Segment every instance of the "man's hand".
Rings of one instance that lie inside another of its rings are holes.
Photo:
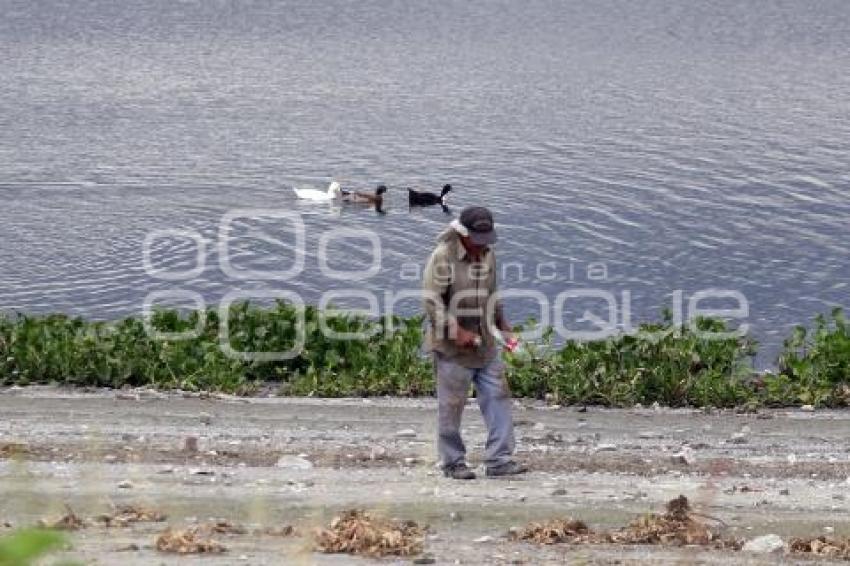
[[[480,336],[457,325],[456,330],[455,344],[462,348],[472,348],[477,346],[480,341]]]
[[[510,325],[506,323],[501,324],[499,328],[504,344],[504,351],[513,352],[518,348],[519,341]]]

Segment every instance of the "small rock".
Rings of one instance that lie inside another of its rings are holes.
[[[614,444],[608,443],[602,443],[604,444],[599,444],[595,447],[595,451],[597,452],[601,452],[616,451],[618,447]]]
[[[284,455],[279,458],[276,464],[276,467],[281,468],[297,470],[308,470],[313,468],[313,465],[310,461],[298,456]]]
[[[193,436],[185,437],[184,444],[184,451],[193,453],[198,451],[198,438]]]
[[[812,412],[816,411],[814,406],[810,404],[805,404],[807,405],[802,405],[800,408],[801,411],[808,412]]]
[[[436,564],[436,559],[431,556],[423,556],[412,559],[412,564]]]
[[[463,520],[462,515],[459,513],[453,511],[449,513],[449,517],[452,522],[459,522]]]
[[[187,471],[190,475],[211,476],[215,475],[215,472],[212,470],[200,468],[191,468]]]
[[[494,540],[492,536],[486,535],[485,535],[474,539],[474,541],[472,542],[479,543],[486,543],[491,542]]]
[[[789,489],[781,489],[779,492],[780,495],[786,496],[790,495],[790,493]]]
[[[745,433],[741,432],[733,434],[731,438],[727,440],[727,443],[734,444],[747,444],[748,440]]]
[[[116,456],[112,454],[107,454],[109,455],[104,456],[104,462],[107,463],[113,463],[117,461],[117,456]]]
[[[562,435],[552,432],[548,432],[539,440],[543,441],[548,442],[555,444],[560,444],[564,442]]]
[[[554,489],[551,493],[552,496],[564,496],[568,494],[567,490],[563,488]]]
[[[416,464],[418,461],[418,459],[414,457],[405,457],[404,460],[405,465],[411,466]]]
[[[537,431],[542,431],[546,429],[545,424],[541,422],[538,422],[533,425],[532,430]]]
[[[382,446],[373,446],[370,451],[370,460],[380,460],[385,458],[387,454],[387,449]]]
[[[210,425],[212,421],[212,417],[209,413],[204,412],[200,413],[199,418],[200,422],[205,425]]]
[[[417,436],[417,432],[412,429],[402,429],[395,433],[396,438],[414,438]]]
[[[673,455],[672,458],[673,463],[680,464],[688,465],[689,466],[693,464],[695,460],[693,454],[693,450],[686,446],[682,448],[679,452]]]
[[[130,489],[134,487],[133,483],[131,481],[127,480],[121,480],[117,485],[118,488],[125,489]]]
[[[797,463],[797,458],[795,454],[788,454],[786,459],[787,459],[788,464],[793,465]]]
[[[742,548],[742,552],[748,552],[758,554],[770,554],[780,552],[784,550],[785,543],[781,537],[775,534],[768,534],[750,540],[745,543]]]

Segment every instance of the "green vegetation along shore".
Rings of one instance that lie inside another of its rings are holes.
[[[184,340],[153,339],[140,317],[114,322],[97,322],[61,315],[0,317],[0,385],[54,383],[83,386],[146,386],[249,394],[267,384],[279,384],[281,394],[326,396],[429,395],[435,390],[431,361],[421,353],[422,321],[419,317],[372,320],[349,314],[323,314],[309,306],[304,313],[304,343],[298,354],[284,361],[249,360],[225,355],[219,340],[219,316],[216,311],[183,313],[173,310],[156,311],[150,322],[158,332],[182,332],[198,327],[198,337]],[[800,327],[785,342],[776,373],[752,371],[757,345],[747,337],[710,338],[669,321],[641,325],[638,333],[597,341],[554,344],[554,331],[545,329],[542,340],[527,345],[519,354],[506,354],[509,378],[514,396],[545,398],[559,404],[597,404],[611,406],[658,403],[671,406],[711,406],[722,407],[795,405],[836,406],[850,405],[850,334],[843,312],[838,308],[828,316],[818,316],[810,330]],[[277,352],[290,350],[295,343],[299,314],[293,306],[281,302],[270,308],[241,303],[230,308],[228,322],[230,347],[241,352]],[[363,340],[338,340],[327,338],[327,327],[339,333],[362,332],[370,336]],[[721,320],[703,319],[696,322],[698,330],[720,332],[727,328]]]

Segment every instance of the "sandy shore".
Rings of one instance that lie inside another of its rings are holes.
[[[338,564],[379,562],[312,552],[310,531],[344,509],[358,507],[430,525],[425,551],[439,563],[486,564],[607,563],[651,560],[656,563],[776,563],[777,557],[693,548],[531,546],[504,537],[510,527],[556,516],[574,516],[600,528],[615,528],[641,513],[661,510],[667,500],[684,493],[698,511],[728,523],[726,534],[748,539],[767,532],[785,536],[850,535],[850,503],[846,499],[850,466],[850,412],[779,410],[747,414],[642,408],[627,410],[553,408],[531,401],[515,401],[519,458],[531,464],[533,472],[519,479],[458,482],[442,478],[435,468],[433,400],[245,398],[169,394],[150,391],[81,391],[53,388],[9,388],[0,391],[0,525],[25,526],[45,517],[62,515],[65,503],[81,516],[96,516],[114,503],[140,503],[168,514],[168,523],[141,523],[125,528],[88,527],[70,534],[74,547],[65,554],[86,563],[131,565],[192,563],[219,564]],[[181,526],[215,517],[245,525],[249,534],[219,536],[229,551],[219,556],[181,557],[157,553],[152,542],[165,525]],[[472,465],[480,458],[485,430],[474,402],[465,414],[465,430]],[[304,536],[278,537],[253,531],[293,524]],[[409,557],[379,563],[411,563]]]

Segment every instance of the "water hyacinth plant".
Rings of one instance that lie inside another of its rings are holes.
[[[228,313],[227,354],[220,341],[220,314],[213,309],[202,313],[159,310],[151,317],[151,327],[159,333],[177,333],[197,329],[197,336],[187,339],[160,339],[150,333],[141,318],[132,317],[112,323],[90,321],[61,315],[0,317],[0,384],[55,383],[105,387],[144,386],[249,394],[262,384],[275,383],[282,394],[323,396],[432,395],[435,389],[430,358],[422,353],[422,317],[372,318],[344,312],[322,312],[308,305],[302,312],[282,300],[271,307],[242,303],[232,305]],[[843,314],[838,309],[828,318],[819,316],[811,333],[799,328],[787,342],[778,374],[755,375],[751,363],[757,347],[748,337],[724,336],[727,324],[717,319],[698,319],[693,327],[675,325],[668,316],[660,322],[643,324],[637,333],[596,341],[555,343],[554,329],[541,329],[541,339],[506,357],[508,378],[515,396],[546,398],[561,404],[594,404],[617,406],[656,402],[672,406],[718,406],[811,404],[844,406],[850,399],[850,338]],[[238,352],[283,352],[297,345],[303,315],[303,346],[290,358],[276,361],[240,356]],[[328,329],[336,333],[363,333],[362,339],[342,340],[329,336]]]
[[[694,328],[675,326],[667,314],[663,323],[642,324],[636,334],[625,334],[598,341],[569,341],[559,347],[552,346],[553,329],[544,330],[542,343],[519,355],[508,355],[509,371],[515,394],[533,397],[547,396],[561,404],[595,404],[617,406],[657,402],[670,406],[693,405],[733,406],[746,401],[751,390],[748,384],[752,374],[752,358],[755,353],[755,343],[745,337],[718,338],[716,334],[727,331],[725,322],[714,319],[698,319]],[[715,333],[713,338],[703,333]]]
[[[766,382],[767,397],[770,402],[830,406],[847,406],[850,402],[850,329],[842,309],[836,307],[829,316],[819,315],[815,318],[813,328],[809,330],[802,326],[796,327],[792,336],[786,340],[779,362],[780,374]]]

